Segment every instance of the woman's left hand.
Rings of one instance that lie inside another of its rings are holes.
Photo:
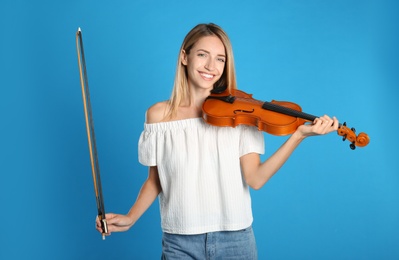
[[[303,138],[310,136],[321,135],[327,134],[334,131],[337,131],[339,126],[339,122],[338,121],[335,117],[331,118],[327,115],[323,116],[315,119],[312,124],[306,124],[302,125],[297,128],[297,133],[301,134]]]

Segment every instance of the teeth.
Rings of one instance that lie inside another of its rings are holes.
[[[208,74],[202,73],[200,74],[206,78],[210,79],[214,77],[215,76]]]

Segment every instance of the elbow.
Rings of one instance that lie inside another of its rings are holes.
[[[267,182],[263,182],[259,180],[254,179],[252,180],[248,180],[246,181],[247,185],[251,187],[252,189],[257,190],[261,189],[264,185]]]
[[[252,189],[257,190],[261,189],[268,181],[270,178],[271,177],[267,177],[260,175],[251,175],[251,178],[247,178],[246,181],[247,185],[251,187]]]
[[[263,186],[263,184],[259,184],[255,183],[256,184],[248,184],[252,189],[256,190],[260,190]]]

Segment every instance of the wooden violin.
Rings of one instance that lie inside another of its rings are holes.
[[[296,130],[298,126],[305,124],[307,122],[312,122],[318,117],[303,112],[300,106],[292,102],[282,101],[276,101],[266,102],[253,99],[252,95],[236,89],[229,91],[224,87],[220,87],[212,90],[210,96],[207,97],[202,106],[203,114],[203,119],[209,124],[217,126],[227,126],[234,127],[241,124],[256,126],[259,130],[264,131],[270,134],[279,136],[292,134]],[[343,137],[343,141],[348,140],[350,143],[350,147],[353,151],[357,147],[363,147],[367,145],[370,140],[367,134],[363,132],[356,136],[354,128],[349,129],[344,122],[338,126],[337,134]]]

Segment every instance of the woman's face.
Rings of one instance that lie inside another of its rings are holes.
[[[215,83],[219,80],[223,73],[226,60],[226,54],[224,46],[221,40],[215,36],[206,36],[199,39],[193,46],[188,55],[183,49],[182,58],[182,64],[186,66],[188,75],[188,83],[190,87],[199,88],[212,89]]]

